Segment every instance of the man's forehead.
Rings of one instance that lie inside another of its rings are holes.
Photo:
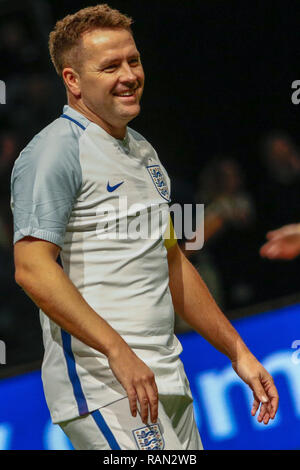
[[[110,29],[99,29],[84,33],[82,37],[82,43],[85,49],[87,49],[91,52],[95,51],[96,52],[100,51],[106,55],[112,54],[117,50],[129,48],[136,49],[135,41],[131,33],[124,29]]]

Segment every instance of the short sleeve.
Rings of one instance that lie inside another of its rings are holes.
[[[58,133],[53,132],[49,134],[42,133],[37,135],[21,153],[14,165],[11,178],[11,206],[14,222],[14,243],[27,236],[31,236],[49,241],[62,247],[66,229],[73,205],[82,183],[81,165],[80,167],[78,137],[61,129]]]

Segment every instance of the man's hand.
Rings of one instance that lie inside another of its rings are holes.
[[[261,405],[259,414],[257,418],[258,422],[263,422],[266,426],[270,419],[274,419],[278,408],[278,403],[279,399],[277,390],[274,384],[272,377],[250,352],[244,354],[238,359],[232,363],[232,367],[242,380],[250,387],[253,392],[254,399],[251,413],[254,417],[261,403]]]
[[[156,384],[154,375],[150,368],[141,360],[133,352],[125,343],[123,347],[118,349],[118,351],[113,353],[108,356],[109,364],[115,376],[127,392],[132,416],[136,417],[137,411],[137,399],[140,405],[140,413],[143,423],[147,424],[149,411],[150,413],[151,422],[156,423],[158,416],[158,390]]]
[[[272,259],[281,259],[290,260],[296,258],[300,253],[300,224],[291,224],[282,227],[276,230],[268,232],[266,236],[268,240],[260,249],[260,255],[267,258]]]

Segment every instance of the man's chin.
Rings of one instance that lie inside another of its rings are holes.
[[[135,109],[128,107],[128,109],[123,111],[121,115],[124,120],[128,120],[128,122],[135,118],[136,117],[140,114],[141,109],[140,105],[135,105]]]

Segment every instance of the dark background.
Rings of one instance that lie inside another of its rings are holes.
[[[262,159],[261,143],[270,132],[279,131],[287,134],[297,148],[300,144],[299,127],[300,108],[291,102],[292,82],[300,78],[299,62],[300,54],[300,4],[296,1],[247,1],[145,0],[112,0],[107,3],[134,18],[133,29],[137,45],[141,53],[146,76],[146,83],[142,104],[142,113],[129,125],[144,135],[156,149],[171,178],[173,202],[197,202],[195,195],[199,189],[198,176],[206,165],[217,156],[232,158],[239,166],[244,176],[244,189],[252,199],[255,215],[254,221],[246,229],[230,225],[206,245],[213,267],[218,272],[223,292],[222,308],[231,319],[246,308],[264,302],[296,295],[299,291],[300,263],[298,259],[290,262],[272,262],[261,259],[258,252],[267,231],[285,224],[299,221],[300,180],[296,178],[291,185],[276,185],[268,173]],[[0,105],[0,132],[1,208],[6,240],[1,247],[1,273],[0,336],[8,345],[8,363],[12,364],[39,359],[42,353],[41,338],[36,310],[13,280],[12,237],[12,221],[9,206],[9,183],[12,164],[19,152],[35,134],[60,114],[65,101],[64,89],[51,64],[47,48],[48,35],[57,20],[81,8],[99,3],[95,1],[64,0],[41,0],[17,2],[0,0],[0,79],[5,81],[7,88],[7,105]],[[8,139],[12,147],[11,151],[4,146]]]

